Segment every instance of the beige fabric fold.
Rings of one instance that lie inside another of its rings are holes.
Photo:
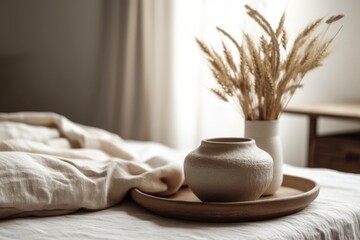
[[[136,159],[136,153],[132,153],[123,139],[116,135],[103,130],[74,123],[63,116],[54,113],[22,112],[20,113],[0,113],[0,218],[23,216],[43,216],[65,214],[83,208],[91,210],[103,209],[119,203],[130,189],[138,187],[141,191],[163,195],[168,195],[177,191],[183,182],[182,166],[171,160],[163,157],[152,157],[148,159]]]

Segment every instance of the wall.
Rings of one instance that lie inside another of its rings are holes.
[[[315,1],[307,0],[301,1],[288,1],[287,8],[289,29],[295,30],[304,26],[304,24],[319,17],[324,16],[328,17],[337,14],[345,14],[345,18],[335,25],[334,31],[343,24],[342,30],[336,38],[332,47],[331,55],[324,61],[324,65],[309,73],[304,79],[304,88],[299,90],[291,101],[290,105],[319,102],[334,101],[339,101],[353,99],[360,99],[360,32],[357,25],[360,21],[360,1],[350,0],[336,1],[338,0],[319,0]],[[308,121],[306,117],[284,114],[281,119],[282,123],[281,133],[284,147],[285,161],[292,164],[302,166],[306,165],[307,153],[307,135]],[[319,125],[319,133],[323,134],[353,129],[359,129],[359,122],[332,120],[321,118]]]
[[[0,0],[0,7],[0,112],[17,111],[51,111],[63,114],[73,120],[87,124],[92,123],[92,113],[99,74],[99,44],[101,40],[100,28],[101,20],[101,1],[93,0],[64,0],[60,1],[52,0]]]

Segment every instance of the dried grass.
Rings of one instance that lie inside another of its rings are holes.
[[[302,80],[308,72],[322,65],[322,63],[329,54],[329,49],[332,42],[340,30],[330,39],[323,40],[326,33],[330,25],[342,18],[345,15],[336,15],[329,18],[325,21],[321,18],[307,25],[296,37],[290,48],[289,47],[287,32],[285,28],[286,14],[283,14],[275,31],[266,19],[258,12],[249,6],[245,5],[249,17],[251,18],[261,27],[265,34],[256,41],[244,32],[244,41],[240,43],[226,31],[218,26],[217,29],[225,38],[235,45],[238,52],[234,55],[224,41],[222,43],[222,51],[219,53],[199,39],[196,40],[200,48],[207,58],[214,77],[219,85],[215,88],[210,90],[222,100],[228,102],[230,98],[233,98],[234,102],[240,106],[245,119],[250,120],[274,120],[278,118],[298,88],[303,87]],[[320,34],[318,30],[320,26],[325,24],[327,25],[327,29]]]

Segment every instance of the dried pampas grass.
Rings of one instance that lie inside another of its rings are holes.
[[[340,30],[332,37],[324,40],[324,37],[330,25],[342,18],[344,15],[339,15],[333,16],[326,20],[320,18],[306,26],[297,36],[289,49],[287,32],[284,26],[286,18],[285,13],[282,16],[276,29],[274,30],[266,19],[258,12],[249,6],[245,5],[248,14],[261,28],[265,33],[256,41],[244,32],[243,43],[240,43],[222,28],[217,27],[217,30],[229,41],[236,47],[237,52],[235,57],[223,40],[222,43],[222,51],[219,53],[199,39],[196,40],[200,48],[207,58],[213,75],[219,87],[211,88],[212,92],[222,100],[228,102],[231,97],[240,108],[246,120],[276,120],[285,108],[293,95],[297,89],[302,87],[302,80],[306,73],[320,66],[325,58],[329,55],[329,48],[332,42]],[[316,31],[324,24],[328,27],[322,32]]]

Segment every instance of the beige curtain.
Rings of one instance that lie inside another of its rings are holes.
[[[119,134],[126,139],[151,140],[160,142],[170,145],[174,138],[172,128],[172,106],[171,57],[172,38],[171,29],[172,0],[109,0],[103,2],[104,25],[103,36],[102,74],[99,86],[99,103],[97,107],[96,125]]]
[[[103,12],[104,18],[102,68],[101,81],[99,85],[100,99],[97,106],[96,125],[116,133],[126,139],[150,140],[159,142],[174,148],[191,149],[197,146],[203,138],[238,136],[242,135],[243,121],[240,115],[229,104],[225,104],[217,99],[208,89],[214,85],[214,81],[205,59],[195,42],[195,36],[212,43],[219,43],[221,39],[214,27],[221,26],[238,36],[239,29],[253,29],[244,19],[245,12],[244,5],[250,2],[261,9],[266,9],[266,4],[258,4],[263,0],[224,0],[220,1],[200,0],[189,1],[177,0],[108,0],[103,2]]]

